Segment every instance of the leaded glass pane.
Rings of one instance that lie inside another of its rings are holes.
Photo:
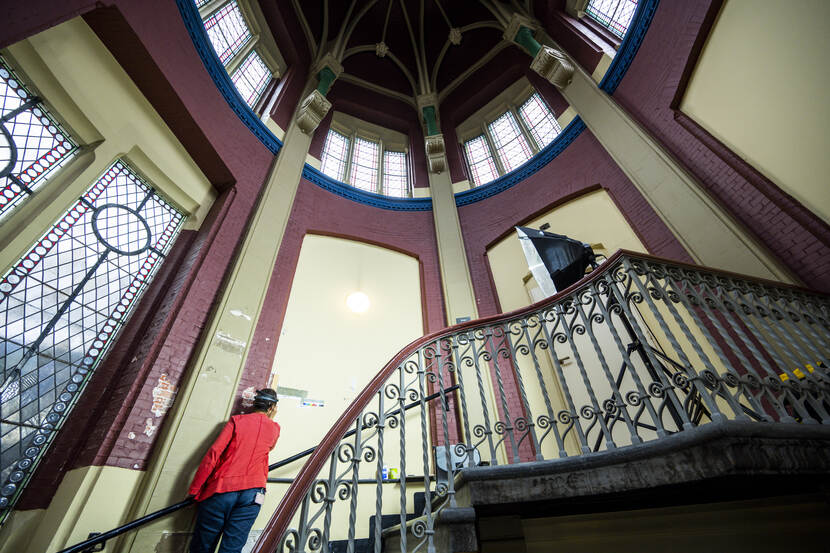
[[[591,17],[619,37],[622,38],[627,31],[637,7],[638,0],[590,0],[585,12]]]
[[[48,177],[60,166],[69,160],[78,149],[74,141],[59,125],[39,98],[28,89],[5,61],[0,56],[0,219],[20,204],[47,181]]]
[[[348,153],[349,151],[349,138],[333,130],[329,130],[323,151],[321,171],[325,174],[337,180],[344,181]]]
[[[506,173],[521,165],[531,157],[531,150],[519,127],[518,123],[512,113],[508,111],[487,126],[492,137],[497,154]]]
[[[545,147],[548,144],[560,133],[561,129],[556,119],[538,93],[534,93],[525,103],[521,105],[518,111],[523,120],[540,149]]]
[[[0,368],[2,379],[0,390],[0,519],[8,513],[43,453],[88,380],[163,261],[181,227],[183,216],[165,201],[123,161],[119,160],[110,167],[83,195],[0,280]]]
[[[225,64],[250,40],[251,34],[236,1],[231,1],[205,20],[204,25],[208,36],[221,62]]]
[[[350,185],[370,192],[377,193],[378,189],[377,185],[379,156],[379,147],[378,143],[356,137],[352,157],[350,180]]]
[[[211,0],[195,0],[195,4],[197,8],[200,8],[208,3]]]
[[[483,134],[477,137],[468,141],[464,145],[464,149],[470,169],[472,178],[475,186],[479,186],[489,182],[498,177],[498,172],[491,151]]]
[[[257,52],[252,51],[233,74],[231,78],[235,86],[242,97],[249,106],[253,108],[265,89],[271,77],[270,71]]]
[[[407,174],[406,154],[404,152],[384,151],[383,158],[383,194],[395,197],[409,197],[409,190]]]

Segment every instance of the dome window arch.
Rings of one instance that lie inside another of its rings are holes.
[[[356,188],[372,193],[401,198],[411,198],[412,192],[408,155],[408,150],[404,145],[405,136],[371,125],[371,130],[359,127],[350,129],[345,126],[359,120],[344,116],[345,122],[334,121],[328,131],[321,158],[321,171],[328,176]]]
[[[462,134],[468,137],[462,144],[469,175],[473,186],[481,186],[521,166],[551,142],[562,131],[555,115],[536,90],[529,88],[521,97],[521,102],[507,103],[506,109],[500,109],[495,117],[483,118],[471,138],[469,130]]]
[[[245,0],[195,0],[209,40],[218,58],[225,68],[240,96],[251,109],[259,115],[266,113],[273,100],[279,75],[285,68],[285,64],[271,36],[259,31],[265,24],[260,16],[256,3]]]

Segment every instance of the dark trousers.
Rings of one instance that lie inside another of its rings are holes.
[[[263,488],[253,488],[247,490],[219,493],[213,495],[198,504],[196,525],[190,547],[190,553],[213,553],[221,536],[221,546],[218,553],[239,553],[245,545],[248,535],[259,512],[261,506],[255,503],[254,499],[257,492],[264,492]]]

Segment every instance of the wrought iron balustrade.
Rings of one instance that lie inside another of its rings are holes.
[[[582,281],[549,299],[519,311],[466,323],[422,338],[407,346],[369,383],[320,443],[288,490],[253,551],[331,551],[333,541],[341,541],[351,553],[359,536],[367,536],[375,552],[382,551],[383,517],[392,515],[398,526],[384,531],[398,533],[401,549],[435,551],[433,532],[442,508],[456,506],[455,475],[466,466],[507,464],[591,454],[655,440],[702,425],[734,420],[811,424],[830,424],[830,298],[790,286],[626,252],[618,252]],[[400,482],[384,486],[384,466],[400,466]],[[426,499],[416,513],[409,513],[413,491],[425,492]],[[417,486],[403,476],[414,473],[426,475]],[[437,391],[442,401],[429,404],[428,397]],[[402,407],[412,401],[419,405],[407,413]],[[377,484],[360,486],[369,478]]]

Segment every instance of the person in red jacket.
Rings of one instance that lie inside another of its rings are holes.
[[[272,420],[277,410],[277,394],[273,389],[268,388],[257,391],[254,401],[254,412],[231,417],[200,463],[188,492],[198,503],[196,526],[190,546],[190,553],[213,553],[221,537],[220,553],[239,553],[247,541],[247,537],[263,503],[268,470],[268,455],[275,445],[280,433],[280,426]]]

